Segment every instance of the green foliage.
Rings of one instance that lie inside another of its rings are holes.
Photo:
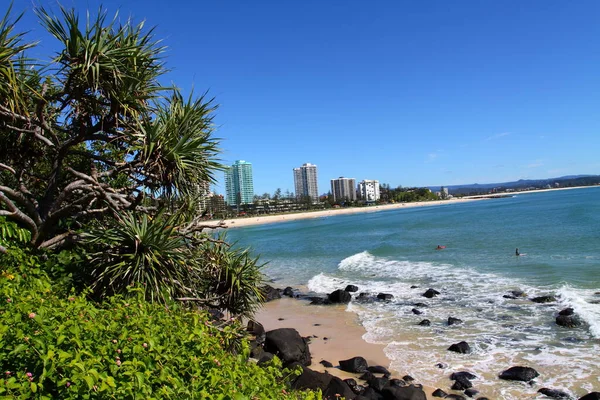
[[[243,329],[236,323],[220,325],[213,323],[204,314],[185,310],[174,304],[162,305],[144,301],[141,287],[130,288],[130,298],[116,296],[99,305],[92,304],[82,295],[61,295],[55,291],[50,281],[40,269],[39,259],[18,249],[12,249],[10,254],[1,256],[0,291],[0,369],[3,375],[0,379],[0,398],[123,399],[319,399],[319,393],[290,391],[286,384],[297,372],[282,369],[277,359],[263,369],[248,361],[249,345],[243,339],[240,353],[233,354],[225,350],[242,335]]]

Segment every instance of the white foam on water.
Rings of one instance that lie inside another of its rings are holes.
[[[516,386],[512,383],[498,382],[497,375],[506,368],[523,363],[544,372],[538,380],[542,386],[559,388],[573,394],[600,389],[596,356],[600,351],[600,342],[591,338],[600,338],[600,305],[590,303],[587,299],[600,300],[593,292],[570,288],[533,287],[511,278],[441,263],[415,262],[378,257],[365,251],[346,258],[339,263],[338,270],[330,274],[320,273],[310,280],[308,288],[319,293],[329,293],[350,284],[357,285],[360,292],[393,294],[394,298],[391,302],[351,303],[346,310],[357,313],[366,331],[364,339],[370,342],[387,344],[385,350],[393,369],[411,374],[425,384],[434,385],[447,378],[450,372],[434,367],[437,362],[447,363],[451,369],[467,369],[478,375],[490,377],[487,381],[480,383],[482,393],[496,398],[513,399],[535,396],[535,391],[528,385]],[[570,305],[590,328],[567,331],[555,325],[556,312]],[[447,351],[448,346],[463,340],[471,344],[472,354],[462,355]],[[559,297],[559,303],[539,304],[532,302],[530,298],[550,294]],[[503,297],[512,290],[524,291],[529,298],[508,299]],[[440,296],[430,299],[421,296],[427,288],[433,288],[441,292]],[[464,320],[460,325],[448,326],[446,321],[450,316]],[[431,319],[431,326],[424,327],[417,324],[424,318]],[[418,308],[423,314],[414,316],[412,308]],[[425,303],[429,307],[416,307],[414,303]],[[573,340],[564,340],[571,335]]]
[[[558,291],[563,302],[573,309],[576,314],[589,326],[589,331],[592,336],[597,339],[600,339],[600,304],[589,303],[588,298],[600,302],[600,295],[594,294],[598,292],[594,290],[587,290],[575,289],[567,285],[563,285]]]

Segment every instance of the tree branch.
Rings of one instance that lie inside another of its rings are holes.
[[[0,169],[8,170],[10,172],[14,175],[16,175],[16,171],[11,167],[7,165],[0,163]]]
[[[20,222],[28,226],[32,234],[32,242],[38,235],[38,231],[37,226],[33,219],[28,216],[19,209],[4,193],[3,189],[0,186],[0,203],[4,203],[9,210],[0,210],[0,216],[7,216]]]

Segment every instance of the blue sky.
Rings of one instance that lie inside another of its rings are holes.
[[[95,11],[101,3],[110,11],[156,27],[156,34],[168,48],[165,61],[172,70],[165,79],[186,90],[207,91],[220,105],[215,121],[225,164],[240,159],[253,162],[255,193],[293,190],[293,168],[308,162],[318,165],[319,193],[327,193],[331,178],[377,179],[392,186],[423,186],[497,182],[578,174],[600,174],[600,1],[348,1],[220,1],[90,0],[61,2],[64,6]],[[27,11],[20,27],[43,41],[37,55],[46,58],[55,45],[35,20],[31,0],[14,0],[14,11]],[[57,11],[56,0],[36,3]],[[219,174],[218,192],[224,193],[223,174]]]

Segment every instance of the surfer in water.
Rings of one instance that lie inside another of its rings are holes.
[[[441,250],[446,248],[446,246],[438,245],[436,248],[436,250]]]
[[[516,247],[515,256],[520,256],[520,253],[518,247],[517,249]]]

